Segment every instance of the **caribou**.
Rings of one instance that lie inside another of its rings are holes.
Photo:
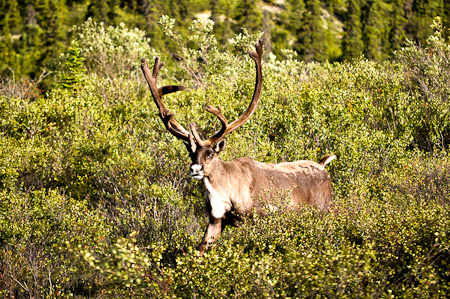
[[[325,166],[334,159],[336,155],[329,155],[323,158],[318,162],[303,160],[275,164],[258,162],[245,157],[230,161],[222,161],[218,156],[220,152],[224,150],[226,143],[224,137],[242,126],[254,113],[261,95],[262,83],[262,64],[263,44],[261,40],[255,44],[255,50],[248,53],[255,63],[256,69],[256,80],[252,99],[245,113],[229,124],[220,106],[216,108],[211,106],[204,108],[210,113],[217,117],[221,124],[221,128],[205,141],[200,136],[194,123],[190,124],[190,132],[180,125],[163,103],[162,98],[165,94],[183,90],[184,86],[169,86],[157,87],[157,78],[164,65],[157,56],[151,73],[146,60],[142,58],[141,68],[159,112],[159,116],[169,132],[184,142],[192,162],[190,166],[190,176],[194,179],[203,181],[206,191],[206,205],[209,212],[209,223],[198,249],[201,254],[217,239],[226,225],[239,226],[243,216],[248,216],[254,213],[266,214],[267,210],[263,206],[270,206],[278,192],[286,192],[287,208],[294,208],[300,205],[308,205],[316,207],[321,210],[328,210],[332,199],[332,188],[330,174],[326,171]]]

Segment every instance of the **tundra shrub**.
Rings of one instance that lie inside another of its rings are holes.
[[[156,51],[150,46],[151,42],[146,36],[145,32],[138,29],[128,29],[122,22],[118,27],[114,26],[106,26],[105,24],[96,22],[91,19],[89,19],[80,26],[75,28],[76,32],[74,40],[81,52],[81,56],[85,59],[85,64],[89,72],[110,79],[122,76],[129,77],[138,80],[140,73],[140,59],[143,57],[152,57],[156,55]]]
[[[448,82],[450,82],[450,42],[444,38],[444,30],[440,18],[436,18],[432,26],[434,30],[434,34],[429,37],[423,46],[416,46],[412,41],[408,41],[407,46],[397,53],[398,59],[403,63],[406,74],[405,83],[407,89],[413,96],[404,108],[404,114],[409,116],[408,124],[413,128],[414,144],[422,149],[430,151],[435,149],[444,148],[448,149],[450,141],[450,106],[449,102],[450,94],[450,87]]]

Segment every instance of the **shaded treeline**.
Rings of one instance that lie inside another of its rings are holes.
[[[429,26],[435,16],[441,16],[444,24],[448,27],[450,20],[450,2],[442,0],[280,0],[253,1],[243,0],[218,1],[198,0],[194,1],[180,0],[97,0],[0,0],[0,73],[4,76],[27,77],[35,79],[41,74],[44,67],[51,69],[56,64],[60,53],[65,51],[72,34],[74,25],[80,25],[89,18],[110,25],[119,25],[122,21],[129,28],[137,27],[146,32],[151,40],[151,46],[162,53],[175,53],[177,46],[166,39],[157,23],[163,13],[177,19],[176,27],[181,33],[186,32],[191,21],[196,17],[213,19],[216,25],[214,32],[222,44],[226,45],[232,36],[246,28],[252,33],[264,31],[268,50],[283,58],[283,49],[291,49],[296,51],[301,59],[308,61],[339,61],[364,55],[370,59],[380,61],[391,57],[393,52],[401,48],[407,38],[420,43],[431,33]]]

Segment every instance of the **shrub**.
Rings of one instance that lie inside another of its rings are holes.
[[[89,18],[87,21],[80,26],[75,28],[76,33],[74,41],[78,44],[78,46],[81,51],[81,55],[85,60],[85,64],[89,72],[110,79],[122,76],[133,78],[135,81],[140,75],[140,59],[143,57],[152,57],[156,55],[155,50],[150,47],[150,40],[144,36],[146,33],[136,28],[132,30],[125,27],[125,24],[121,23],[118,27],[112,26],[106,26],[102,23],[98,23]]]
[[[0,265],[2,281],[0,291],[11,296],[20,298],[29,297],[44,297],[65,296],[79,292],[88,291],[80,285],[91,282],[93,278],[86,272],[76,253],[70,250],[73,247],[82,247],[101,246],[109,236],[108,228],[99,212],[94,210],[89,210],[86,202],[75,201],[55,190],[43,190],[24,193],[2,190],[1,197],[0,220],[0,237],[2,249],[0,253],[1,260]]]
[[[408,41],[407,46],[397,53],[398,60],[403,63],[406,76],[405,84],[407,89],[414,96],[406,104],[403,108],[403,115],[408,115],[409,118],[408,123],[413,128],[415,146],[425,150],[431,151],[437,149],[448,148],[450,141],[450,108],[449,104],[450,86],[450,43],[444,39],[443,30],[441,20],[438,16],[433,23],[434,34],[429,37],[423,47],[415,45],[412,41]]]

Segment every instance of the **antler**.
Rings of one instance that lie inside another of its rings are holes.
[[[153,69],[153,73],[150,73],[146,60],[142,58],[141,68],[150,89],[153,99],[159,110],[159,115],[168,131],[178,138],[188,143],[192,148],[196,147],[195,142],[200,146],[209,146],[224,138],[224,136],[232,132],[241,126],[249,119],[256,109],[260,97],[262,86],[262,71],[261,60],[263,52],[263,41],[259,40],[255,45],[256,51],[250,51],[249,56],[255,61],[256,71],[256,76],[255,87],[252,100],[247,110],[243,115],[229,125],[219,105],[217,108],[210,106],[205,108],[208,112],[214,115],[218,118],[222,125],[220,130],[207,140],[202,140],[199,135],[193,123],[190,126],[192,135],[175,120],[174,115],[165,106],[162,100],[163,95],[174,92],[184,90],[184,86],[164,86],[158,89],[156,82],[160,71],[165,64],[160,62],[159,56],[156,58]]]
[[[159,57],[156,57],[153,69],[153,73],[150,73],[146,60],[142,58],[141,68],[150,89],[153,99],[159,110],[159,115],[164,124],[168,131],[176,137],[181,139],[189,143],[192,139],[188,131],[179,124],[175,119],[173,113],[170,113],[169,109],[167,109],[162,101],[162,96],[166,94],[178,91],[185,90],[184,86],[178,86],[174,85],[170,86],[164,86],[158,89],[156,83],[160,70],[164,67],[165,63],[160,63]]]
[[[263,42],[261,38],[255,45],[255,51],[251,51],[247,54],[255,61],[256,72],[256,76],[255,87],[252,100],[246,112],[240,117],[229,125],[225,117],[222,113],[221,107],[219,106],[215,108],[209,105],[205,108],[208,112],[216,116],[222,124],[222,128],[218,131],[211,137],[207,140],[202,140],[197,132],[194,124],[191,124],[191,130],[194,137],[197,143],[201,146],[209,146],[214,144],[218,141],[224,138],[224,136],[232,132],[237,129],[245,123],[251,116],[254,112],[257,106],[260,97],[262,86],[262,69],[261,60],[263,52]]]

